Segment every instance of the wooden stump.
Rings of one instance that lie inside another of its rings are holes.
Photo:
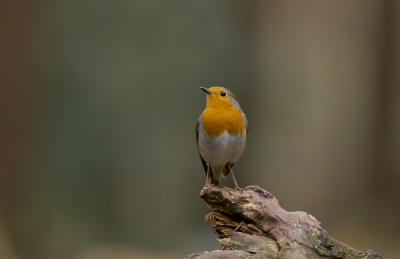
[[[313,216],[305,212],[288,212],[281,208],[276,198],[270,193],[257,186],[251,186],[238,190],[225,187],[205,186],[200,193],[201,198],[212,208],[212,212],[206,215],[205,219],[210,222],[214,230],[218,235],[221,250],[191,254],[182,258],[187,259],[215,259],[219,258],[240,259],[255,259],[259,258],[268,259],[320,259],[324,258],[351,259],[384,259],[372,250],[362,251],[354,249],[328,236],[327,232],[321,227],[321,223]]]

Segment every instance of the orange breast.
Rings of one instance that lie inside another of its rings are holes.
[[[243,119],[241,113],[232,107],[228,108],[221,109],[211,108],[206,108],[203,113],[201,121],[206,134],[211,137],[215,137],[220,135],[226,131],[231,135],[244,134],[244,128]]]

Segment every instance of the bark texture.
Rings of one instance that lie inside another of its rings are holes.
[[[380,255],[371,250],[361,251],[350,247],[330,237],[316,218],[305,212],[288,212],[281,208],[277,199],[270,193],[257,186],[250,186],[239,190],[223,187],[205,186],[200,193],[201,198],[214,210],[206,215],[205,219],[210,222],[214,230],[218,235],[221,250],[191,254],[182,258],[187,259],[215,259],[219,258],[244,259],[254,259],[258,258],[271,259],[304,259],[308,258],[315,259],[327,258],[344,259],[384,259]]]

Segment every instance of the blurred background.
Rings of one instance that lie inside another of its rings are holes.
[[[210,225],[203,225],[203,218],[209,210],[198,195],[206,179],[196,150],[194,126],[205,105],[205,94],[198,87],[225,86],[235,93],[250,122],[250,133],[245,152],[235,167],[235,174],[240,186],[257,185],[273,193],[284,209],[305,211],[318,218],[331,236],[357,249],[373,249],[386,258],[398,257],[400,247],[400,2],[363,0],[309,1],[103,1],[52,1],[4,0],[0,5],[0,259],[46,259],[179,258],[192,252],[219,249]],[[226,178],[221,184],[232,187],[232,178]]]

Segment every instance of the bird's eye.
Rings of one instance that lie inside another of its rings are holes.
[[[223,90],[220,94],[222,95],[220,96],[226,96],[226,92],[224,91]]]

